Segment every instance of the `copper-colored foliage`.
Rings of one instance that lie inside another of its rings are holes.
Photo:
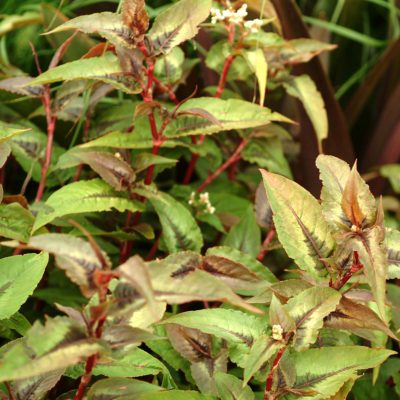
[[[130,28],[136,41],[140,41],[143,40],[143,35],[147,32],[149,25],[149,18],[147,13],[145,9],[145,0],[124,0],[122,7],[122,16],[124,24]]]

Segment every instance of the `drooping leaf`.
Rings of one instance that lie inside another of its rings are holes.
[[[38,320],[28,332],[25,338],[12,342],[2,349],[2,362],[0,366],[0,381],[26,379],[34,377],[39,377],[56,369],[63,370],[69,365],[73,365],[83,360],[91,355],[104,351],[106,347],[97,340],[87,338],[85,329],[74,321],[66,317],[58,317],[53,319],[48,319],[43,326]]]
[[[96,172],[110,185],[117,191],[127,190],[134,181],[136,177],[132,167],[124,160],[110,153],[102,152],[79,152],[74,155],[83,162],[87,164]]]
[[[34,79],[28,76],[21,76],[5,79],[0,81],[0,90],[4,90],[13,93],[25,96],[36,97],[40,97],[43,92],[43,86],[26,86]]]
[[[130,76],[125,74],[117,57],[111,53],[106,53],[104,56],[78,60],[55,67],[43,73],[29,83],[32,85],[39,85],[62,81],[83,80],[81,79],[102,81],[115,87],[115,88],[131,94],[139,93],[141,89],[137,81]]]
[[[261,107],[264,104],[267,85],[268,66],[266,58],[264,53],[262,49],[259,48],[254,50],[248,50],[242,53],[245,59],[254,73],[256,77],[258,82],[259,96],[259,103]]]
[[[134,397],[146,393],[152,393],[162,391],[162,387],[142,381],[134,379],[122,378],[108,378],[95,382],[91,387],[87,394],[88,400],[115,399],[126,399],[130,397]]]
[[[387,229],[385,239],[385,244],[387,249],[388,261],[388,279],[400,279],[400,232],[395,230]]]
[[[255,313],[260,313],[260,310],[250,305],[232,291],[230,287],[221,280],[206,271],[199,269],[202,260],[200,255],[192,252],[181,252],[170,256],[160,261],[155,261],[151,263],[149,268],[152,279],[152,283],[156,296],[159,301],[165,301],[170,304],[180,304],[195,301],[218,301],[227,302]]]
[[[5,205],[0,205],[0,236],[7,238],[14,239],[23,242],[29,241],[30,235],[34,222],[34,218],[32,214],[18,203],[12,203]]]
[[[28,244],[32,248],[43,250],[55,255],[57,265],[66,272],[66,275],[75,283],[79,286],[83,294],[89,297],[95,293],[96,289],[93,280],[93,275],[96,270],[102,269],[102,264],[90,244],[83,239],[64,234],[43,234],[32,237]],[[110,264],[106,255],[103,254],[104,259]]]
[[[395,335],[390,330],[386,324],[381,320],[375,312],[368,307],[353,301],[343,296],[335,311],[334,311],[325,318],[324,323],[325,326],[337,329],[346,329],[352,331],[357,335],[357,331],[368,330],[378,330],[383,332],[392,338],[397,339]]]
[[[56,369],[45,374],[35,377],[27,379],[18,380],[14,381],[12,387],[14,392],[17,396],[20,399],[39,400],[43,398],[46,394],[49,391],[55,386],[62,376],[64,370]]]
[[[39,283],[44,273],[48,260],[48,254],[43,253],[39,254],[28,254],[21,256],[13,256],[0,259],[0,284],[1,288],[0,295],[0,320],[10,317],[17,312],[34,290]]]
[[[233,248],[225,246],[218,246],[207,249],[206,256],[216,256],[221,257],[242,265],[254,273],[265,282],[274,283],[278,281],[277,279],[269,269],[250,255]]]
[[[199,25],[208,17],[211,7],[211,0],[180,0],[179,2],[171,6],[157,16],[148,34],[148,38],[152,41],[153,50],[155,54],[166,54],[181,43],[192,38],[197,34]]]
[[[97,376],[102,375],[112,378],[116,378],[139,377],[149,375],[157,375],[161,373],[169,376],[169,372],[162,362],[147,352],[139,348],[130,348],[128,347],[120,353],[117,352],[103,359],[99,359],[92,373]],[[73,377],[79,377],[84,371],[84,364],[77,365],[68,373]]]
[[[139,256],[135,256],[130,258],[123,264],[118,267],[119,272],[121,277],[122,277],[140,293],[146,300],[151,312],[157,315],[157,308],[156,304],[148,266],[145,263]]]
[[[26,128],[7,123],[3,121],[0,121],[0,144],[1,144],[8,141],[9,140],[13,137],[22,133],[26,132],[30,130],[29,128]]]
[[[48,35],[69,30],[78,30],[84,33],[89,34],[97,33],[115,45],[119,45],[132,46],[132,33],[128,27],[123,23],[122,16],[119,14],[108,12],[101,13],[95,13],[87,15],[83,15],[72,19],[45,33]]]
[[[147,190],[137,190],[135,191],[147,198],[151,203],[159,216],[163,231],[163,236],[170,253],[174,253],[183,250],[190,250],[199,252],[203,246],[203,239],[199,228],[189,210],[171,196],[160,191],[155,193]]]
[[[255,205],[256,219],[259,226],[266,229],[268,232],[273,226],[272,210],[269,204],[267,195],[262,182],[258,186],[256,191],[255,200]]]
[[[259,318],[236,310],[220,309],[203,309],[205,310],[192,311],[181,313],[171,317],[164,321],[165,324],[178,324],[190,328],[197,329],[201,331],[226,340],[231,343],[245,344],[250,347],[254,341],[264,333],[264,322]]]
[[[314,276],[326,275],[327,272],[321,260],[328,257],[333,250],[334,242],[329,230],[328,226],[323,217],[321,206],[313,196],[299,185],[283,177],[263,171],[262,172],[264,183],[269,201],[274,214],[274,222],[278,237],[289,257],[293,258],[299,267]]]
[[[259,127],[270,123],[274,121],[291,122],[289,119],[267,108],[242,100],[234,99],[224,100],[216,98],[211,98],[201,97],[199,98],[191,99],[184,103],[179,109],[180,114],[169,124],[165,131],[165,136],[173,138],[202,134],[207,135],[223,131],[235,129],[243,129]],[[213,116],[219,123],[214,122],[208,118],[195,115],[190,115],[182,114],[185,110],[189,110],[194,108],[203,110]]]
[[[302,75],[293,78],[285,82],[284,86],[289,95],[293,96],[301,101],[313,125],[317,137],[320,153],[322,153],[322,141],[328,137],[328,118],[323,98],[321,94],[318,90],[313,80],[307,75]]]
[[[296,328],[293,347],[300,351],[307,349],[309,345],[315,343],[319,331],[323,326],[323,321],[325,317],[335,310],[341,298],[341,294],[331,288],[313,287],[290,299],[285,307],[290,317],[294,319]]]
[[[357,371],[372,368],[380,364],[393,354],[393,351],[384,349],[372,349],[367,347],[357,346],[342,346],[338,347],[325,347],[317,349],[310,349],[304,352],[299,352],[295,354],[293,360],[297,373],[296,381],[294,385],[291,389],[313,391],[317,394],[309,396],[303,396],[302,398],[307,400],[328,398],[336,393],[349,379],[357,377]]]
[[[243,386],[243,382],[239,379],[232,375],[220,372],[215,373],[215,380],[220,400],[254,400],[255,397],[254,394],[249,386]]]
[[[48,199],[45,204],[45,208],[38,213],[33,229],[34,231],[58,218],[71,214],[91,212],[96,212],[109,211],[113,208],[121,212],[128,210],[132,212],[139,211],[143,209],[142,205],[136,201],[130,199],[113,189],[106,183],[99,179],[94,179],[89,181],[81,181],[69,184],[54,192]]]

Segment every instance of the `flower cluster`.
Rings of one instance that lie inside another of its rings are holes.
[[[248,8],[247,4],[243,4],[239,9],[235,10],[231,7],[223,10],[216,8],[211,8],[211,14],[212,18],[211,20],[212,24],[216,24],[218,22],[225,22],[230,23],[236,25],[244,24],[244,27],[251,32],[256,32],[260,29],[264,22],[260,19],[245,21],[245,18],[248,14],[247,8]]]
[[[283,339],[283,328],[280,326],[282,325],[273,325],[272,328],[272,338],[277,341],[282,341]]]
[[[220,9],[216,8],[211,8],[212,23],[214,24],[220,21],[226,21],[235,24],[239,24],[243,22],[245,17],[248,15],[247,8],[247,4],[243,4],[239,9],[235,11],[232,7],[221,11]]]
[[[209,198],[209,194],[208,192],[202,193],[199,195],[199,199],[197,201],[196,197],[196,193],[192,192],[189,199],[188,204],[197,207],[201,207],[206,212],[210,214],[214,214],[215,212],[215,207],[212,206]]]
[[[259,19],[253,19],[255,20],[250,20],[245,22],[244,25],[246,29],[250,30],[250,32],[255,33],[256,33],[259,31],[263,24],[263,20]]]

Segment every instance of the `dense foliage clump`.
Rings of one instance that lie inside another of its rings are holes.
[[[183,0],[149,9],[143,0],[123,0],[116,12],[106,11],[77,15],[70,19],[50,2],[2,19],[0,34],[28,27],[44,26],[45,37],[54,49],[50,55],[42,41],[30,44],[37,73],[29,75],[11,63],[4,44],[0,67],[3,102],[0,106],[0,252],[0,333],[3,345],[0,349],[0,396],[12,399],[75,399],[206,400],[396,398],[400,393],[400,362],[398,357],[400,290],[400,233],[398,229],[398,165],[390,164],[360,176],[347,131],[335,134],[333,117],[344,118],[317,57],[337,47],[319,40],[285,34],[288,10],[274,2]],[[392,195],[376,198],[366,180],[381,176],[390,178]],[[293,4],[289,10],[300,29],[305,29]],[[76,8],[66,3],[65,13],[71,16]],[[310,184],[310,177],[319,173],[320,180]],[[318,67],[315,77],[308,68],[310,64]]]

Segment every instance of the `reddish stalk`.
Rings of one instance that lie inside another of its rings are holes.
[[[9,396],[9,400],[16,400],[16,398],[13,390],[10,384],[11,383],[6,382],[4,383],[5,385]]]
[[[262,261],[263,261],[265,257],[268,252],[268,248],[270,244],[274,238],[276,233],[275,229],[271,229],[266,236],[266,237],[263,243],[260,251],[257,257],[257,260]]]
[[[45,158],[44,162],[42,166],[41,174],[41,178],[38,189],[36,197],[36,202],[42,201],[42,199],[46,184],[46,180],[48,171],[51,161],[53,147],[55,127],[56,123],[56,118],[53,114],[51,108],[50,88],[46,87],[44,95],[42,97],[42,101],[45,111],[46,115],[47,127],[47,142],[46,147]]]
[[[264,400],[273,400],[274,396],[270,394],[272,387],[274,374],[276,369],[278,368],[280,361],[285,352],[287,348],[287,345],[279,350],[274,360],[270,371],[267,377],[265,390],[264,395]]]
[[[73,400],[82,400],[85,394],[86,389],[90,382],[92,377],[93,370],[96,365],[99,356],[98,354],[94,354],[87,359],[85,367],[85,371],[81,379],[80,384],[76,393]],[[104,313],[97,321],[97,326],[93,335],[93,327],[96,323],[96,321],[92,321],[90,325],[90,330],[93,337],[97,339],[100,339],[102,335],[102,330],[106,319],[106,315]],[[106,300],[106,295],[108,288],[108,282],[107,285],[104,287],[99,288],[99,292],[100,304],[104,304]]]
[[[236,56],[231,53],[225,60],[222,73],[219,82],[218,86],[216,91],[215,98],[221,98],[226,85],[228,74],[232,64]],[[199,158],[199,154],[194,153],[188,166],[184,177],[183,184],[189,184],[192,178],[196,164]],[[231,24],[228,28],[228,42],[232,44],[234,40],[235,32],[235,26]],[[205,134],[200,136],[199,144],[203,143],[205,139]],[[236,50],[240,49],[242,45],[242,41],[240,39],[239,42],[235,49]],[[192,137],[192,143],[197,145],[197,139],[194,137]]]
[[[247,140],[244,139],[243,138],[234,152],[227,161],[223,164],[212,174],[207,177],[201,185],[197,188],[196,192],[201,192],[210,184],[217,178],[228,168],[234,163],[240,159],[240,156],[242,151],[247,144]]]

